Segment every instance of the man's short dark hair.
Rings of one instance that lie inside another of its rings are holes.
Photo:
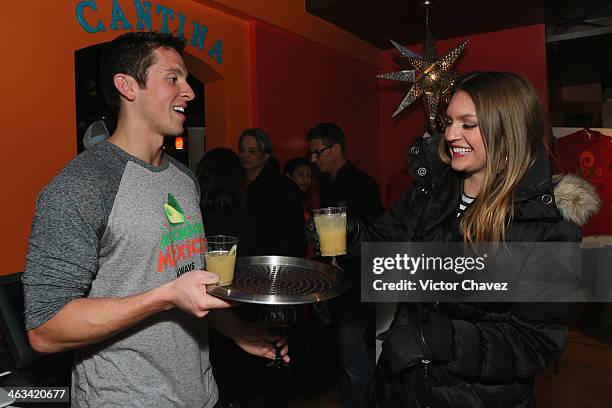
[[[119,36],[109,43],[102,55],[100,65],[100,87],[103,95],[110,106],[116,110],[120,107],[120,94],[114,85],[114,76],[119,73],[125,74],[133,77],[141,89],[146,88],[148,68],[155,63],[153,51],[159,48],[175,49],[181,56],[185,46],[185,40],[168,33],[150,32],[130,32]]]
[[[340,127],[333,123],[319,123],[311,129],[308,132],[306,140],[309,141],[316,139],[321,139],[324,145],[328,146],[334,143],[339,144],[343,153],[345,153],[346,146],[345,143],[345,136],[343,131]]]

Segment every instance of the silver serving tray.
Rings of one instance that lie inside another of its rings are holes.
[[[273,305],[285,305],[313,303],[328,300],[346,293],[351,286],[343,272],[339,269],[328,264],[300,258],[276,256],[257,256],[253,257],[237,257],[235,271],[232,285],[223,287],[214,285],[208,286],[207,292],[213,295],[222,298],[240,302]]]

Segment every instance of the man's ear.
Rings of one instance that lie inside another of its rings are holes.
[[[341,145],[337,142],[330,148],[335,151],[336,154],[343,154]]]
[[[135,91],[137,86],[136,82],[133,77],[125,74],[117,73],[113,79],[114,85],[120,94],[129,101],[133,101],[135,99],[136,93]]]

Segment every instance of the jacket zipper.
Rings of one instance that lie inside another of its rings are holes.
[[[422,359],[421,361],[424,365],[424,376],[426,380],[428,377],[428,366],[430,362],[430,360],[426,359]]]
[[[423,365],[423,371],[424,381],[423,379],[425,389],[426,407],[424,408],[430,408],[431,404],[431,400],[432,400],[429,387],[428,372],[428,366],[431,361],[425,358],[421,358],[421,362]],[[431,354],[426,344],[422,330],[421,328],[419,331],[420,337],[423,347],[427,354]]]
[[[421,322],[419,322],[419,338],[426,354],[428,355],[431,353],[429,349],[425,340],[422,328],[422,316],[421,318]],[[421,361],[424,366],[424,375],[426,380],[428,377],[428,365],[429,365],[431,361],[430,360],[426,358],[422,358]],[[425,308],[424,312],[428,313],[429,311]]]

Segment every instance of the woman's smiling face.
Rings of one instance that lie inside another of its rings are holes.
[[[444,121],[446,128],[444,135],[445,140],[451,156],[451,166],[456,171],[463,172],[470,176],[476,176],[480,178],[484,175],[487,160],[486,155],[486,151],[483,139],[478,123],[475,106],[469,95],[463,91],[457,91],[453,96],[447,109]]]

